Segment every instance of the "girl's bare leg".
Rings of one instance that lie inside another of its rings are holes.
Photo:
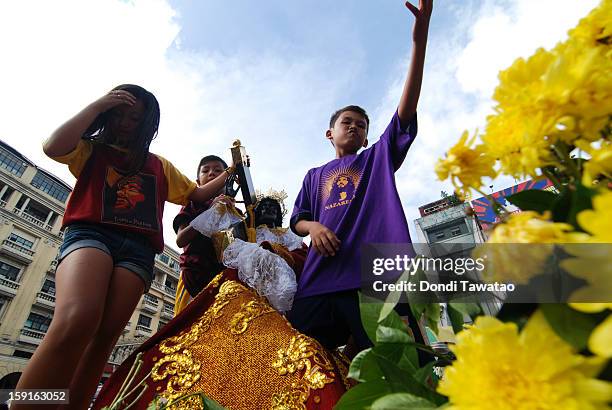
[[[74,251],[64,258],[56,273],[56,305],[53,319],[43,340],[28,363],[17,385],[16,389],[68,389],[73,375],[84,352],[97,330],[103,316],[106,294],[113,270],[112,259],[107,253],[95,248],[83,248]],[[32,405],[13,404],[10,409],[30,409]]]
[[[66,406],[61,406],[61,408],[81,410],[87,408],[95,392],[108,359],[118,339],[131,316],[144,290],[144,283],[136,274],[124,268],[115,267],[108,290],[103,317],[98,330],[88,345],[70,384],[70,403]]]

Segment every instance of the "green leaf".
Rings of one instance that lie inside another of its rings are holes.
[[[350,365],[349,370],[348,377],[356,380],[360,382],[379,380],[383,379],[383,375],[374,357],[371,353],[372,349],[371,348],[362,351],[356,355]]]
[[[415,373],[415,378],[421,383],[429,387],[429,382],[432,381],[437,382],[437,378],[434,377],[433,368],[436,362],[429,362],[423,367],[418,369]]]
[[[396,393],[387,395],[376,400],[372,405],[371,410],[404,410],[408,409],[415,410],[427,410],[436,409],[436,405],[426,400],[407,393]]]
[[[588,209],[592,209],[592,198],[596,195],[596,191],[588,188],[579,183],[577,183],[575,187],[575,191],[571,194],[571,205],[568,216],[567,222],[573,225],[576,229],[582,230],[577,221],[577,214],[584,210]]]
[[[476,303],[452,303],[452,302],[448,304],[455,310],[461,313],[461,314],[466,315],[473,318],[481,313],[481,307]]]
[[[411,344],[404,344],[383,343],[377,345],[371,350],[378,355],[385,358],[394,363],[397,363],[398,367],[409,372],[414,373],[418,368],[418,355],[415,347]]]
[[[572,199],[572,193],[569,188],[565,187],[560,193],[557,198],[553,204],[552,209],[552,218],[554,222],[567,222],[571,207]]]
[[[222,406],[217,402],[207,397],[202,394],[201,397],[204,403],[204,409],[207,410],[227,410],[226,408]]]
[[[584,349],[587,345],[588,338],[593,330],[599,323],[599,315],[593,315],[580,312],[573,309],[566,304],[541,304],[540,308],[548,322],[556,333],[564,340],[578,350]]]
[[[385,380],[389,383],[390,387],[393,392],[407,392],[434,402],[437,404],[441,404],[445,401],[444,397],[430,389],[425,385],[422,384],[415,378],[413,373],[400,368],[394,363],[376,353],[373,353],[375,356],[379,366],[385,376]]]
[[[386,381],[381,380],[375,381],[367,382],[356,385],[345,393],[334,407],[334,410],[349,410],[370,409],[370,407],[375,400],[392,392]]]
[[[405,330],[381,325],[379,325],[376,332],[376,343],[407,343],[415,341]]]
[[[426,321],[426,325],[431,329],[437,334],[438,332],[438,323],[440,319],[440,314],[441,308],[439,303],[431,303],[427,304],[424,312],[424,316]]]
[[[448,305],[447,312],[449,316],[452,326],[453,330],[455,334],[463,330],[464,319],[463,318],[463,314],[450,305]]]
[[[533,189],[534,190],[525,190],[506,197],[509,202],[515,205],[523,211],[530,210],[542,213],[548,210],[552,210],[554,202],[557,198],[557,195],[549,191]]]
[[[363,295],[361,293],[359,294],[360,300],[360,310],[361,320],[366,333],[371,341],[376,341],[376,331],[378,327],[378,322],[383,305],[381,302]]]

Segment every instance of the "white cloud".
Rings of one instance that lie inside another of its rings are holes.
[[[342,63],[329,61],[329,57],[284,55],[271,52],[229,55],[218,52],[185,49],[181,44],[180,16],[167,2],[160,0],[126,2],[117,0],[35,2],[26,0],[0,4],[0,53],[3,62],[0,79],[0,137],[35,162],[69,182],[73,181],[66,168],[43,156],[41,144],[54,128],[114,85],[127,82],[140,84],[153,91],[160,101],[162,114],[159,137],[152,145],[152,151],[164,155],[189,177],[193,177],[199,157],[210,153],[225,154],[233,139],[239,137],[252,155],[254,184],[265,190],[270,186],[288,190],[290,210],[306,169],[322,164],[333,157],[333,150],[323,136],[330,111],[344,97],[366,62],[367,53],[353,49],[349,55],[337,54]],[[419,136],[397,176],[398,186],[410,223],[418,216],[418,206],[438,198],[441,189],[450,190],[449,184],[436,181],[433,164],[465,129],[481,127],[491,106],[490,99],[498,72],[520,55],[526,56],[538,46],[552,46],[596,1],[549,0],[512,2],[487,0],[483,2],[472,1],[449,7],[457,16],[450,26],[431,33],[424,84],[419,109]],[[389,84],[389,90],[373,112],[372,135],[383,130],[397,104],[407,65],[407,58],[397,64]],[[169,225],[178,207],[168,206],[165,213],[166,242],[172,244],[175,238]]]
[[[219,53],[186,50],[180,47],[180,29],[177,12],[164,1],[103,1],[87,2],[71,1],[3,3],[0,10],[0,54],[3,58],[0,101],[0,137],[35,162],[71,184],[74,180],[65,167],[45,157],[40,144],[57,126],[115,85],[128,82],[139,84],[151,90],[159,99],[162,113],[158,139],[151,146],[151,150],[166,157],[188,176],[195,178],[195,169],[201,157],[213,153],[228,157],[228,149],[234,138],[239,137],[251,155],[255,185],[265,190],[269,187],[287,190],[289,197],[287,207],[291,208],[307,169],[334,155],[323,135],[329,109],[340,90],[349,84],[360,64],[360,57],[346,62],[345,67],[330,69],[331,62],[316,58],[297,58],[271,53],[227,56]],[[166,208],[164,220],[166,242],[173,246],[175,238],[170,224],[179,208],[170,204]]]
[[[434,163],[455,143],[464,130],[473,131],[484,127],[486,116],[492,112],[492,95],[497,82],[497,73],[508,66],[518,57],[527,57],[539,47],[549,48],[565,38],[567,30],[572,27],[597,4],[596,0],[575,1],[569,0],[522,0],[511,2],[500,0],[488,0],[479,4],[474,2],[466,3],[464,8],[454,8],[455,17],[447,32],[431,32],[419,109],[419,135],[410,150],[404,164],[396,176],[398,186],[413,238],[416,238],[413,220],[419,217],[418,206],[440,199],[440,190],[452,191],[451,183],[438,181],[434,172]],[[374,129],[383,130],[398,102],[409,62],[407,58],[399,64],[387,94],[380,103],[373,116]],[[499,190],[518,182],[508,178],[500,178],[495,181],[494,190]]]

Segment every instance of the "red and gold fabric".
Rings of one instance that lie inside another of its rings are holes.
[[[270,306],[267,301],[239,281],[235,270],[227,269],[213,280],[182,312],[145,343],[118,368],[102,389],[94,406],[98,410],[112,402],[131,368],[138,352],[142,352],[143,365],[136,376],[135,381],[144,378],[148,387],[134,408],[143,409],[157,396],[170,400],[199,391],[229,409],[331,409],[348,387],[346,379],[347,363],[326,350],[317,342],[293,329],[286,319]],[[196,400],[178,402],[174,408],[194,409],[201,408]]]

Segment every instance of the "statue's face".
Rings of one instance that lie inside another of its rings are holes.
[[[279,218],[278,208],[277,204],[273,201],[269,199],[264,199],[257,205],[256,210],[256,225],[266,224],[269,227],[275,227],[276,220]]]

